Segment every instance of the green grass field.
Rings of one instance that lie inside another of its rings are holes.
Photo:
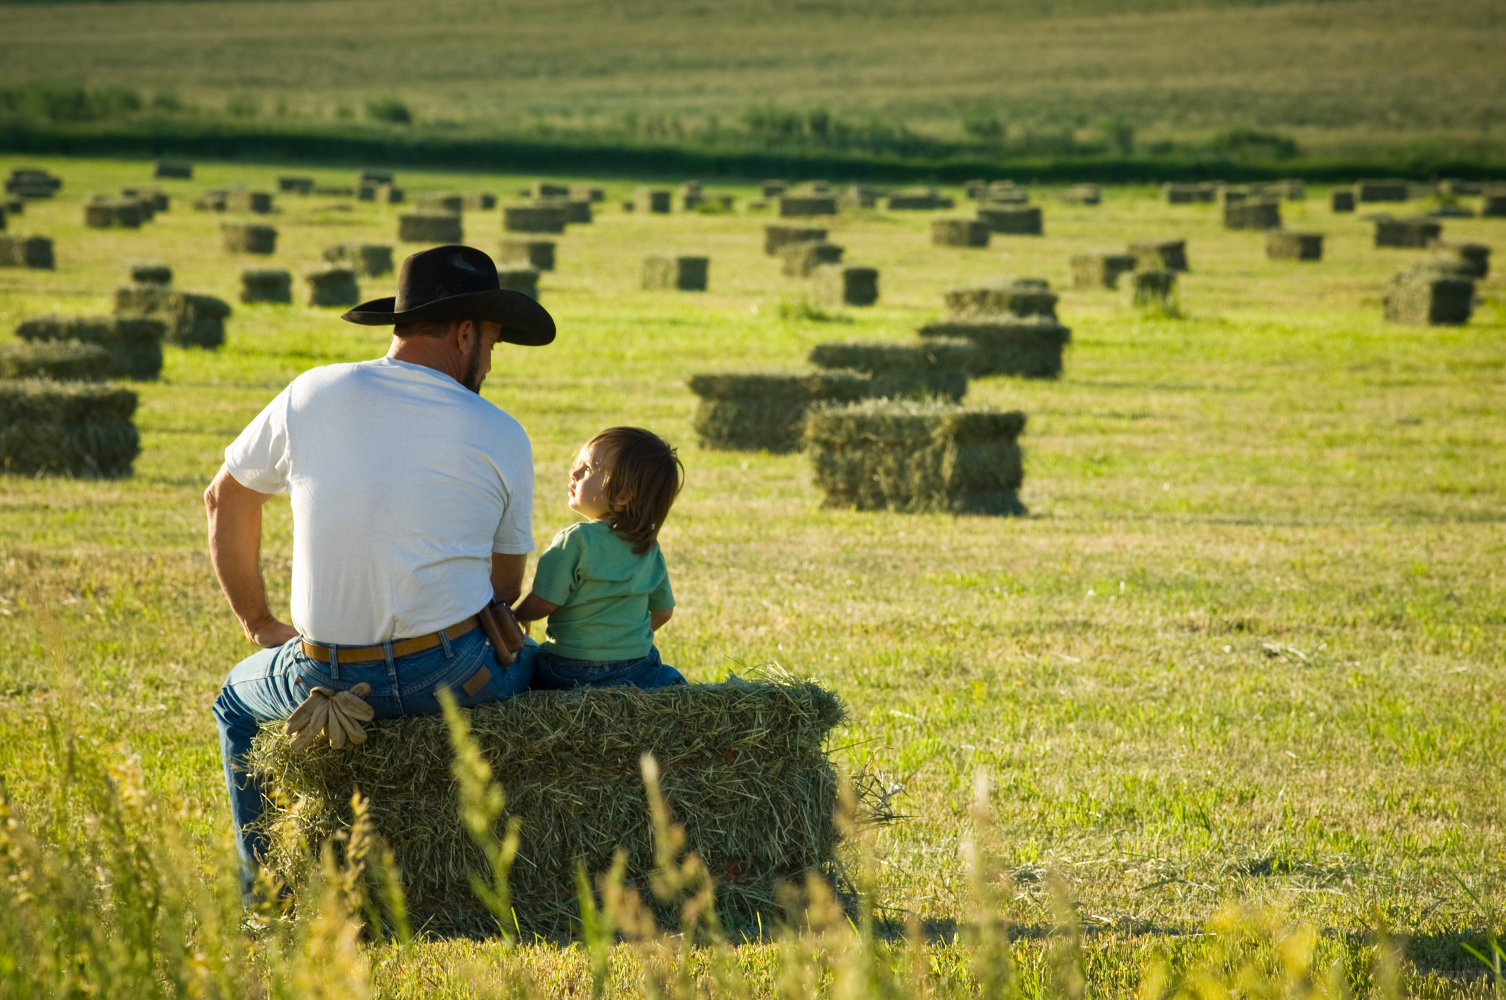
[[[1506,667],[1506,311],[1499,277],[1482,282],[1474,320],[1460,328],[1405,328],[1381,322],[1382,285],[1421,251],[1375,249],[1362,216],[1330,214],[1324,190],[1282,207],[1289,226],[1328,234],[1321,264],[1267,262],[1260,233],[1223,231],[1213,206],[1165,206],[1151,189],[1109,189],[1102,207],[1065,206],[1044,189],[1045,237],[995,237],[987,250],[931,247],[928,213],[845,212],[830,227],[850,259],[881,268],[881,304],[824,322],[783,318],[807,288],[761,252],[763,215],[630,215],[615,207],[629,188],[610,184],[596,221],[559,237],[559,266],[540,286],[561,333],[549,349],[499,347],[484,395],[522,420],[536,446],[539,544],[572,519],[563,500],[569,458],[590,433],[616,422],[648,425],[681,446],[689,482],[662,536],[681,609],[659,638],[666,659],[700,682],[774,662],[835,689],[852,711],[841,760],[875,767],[901,786],[901,820],[876,834],[877,898],[944,933],[970,906],[959,846],[968,833],[974,773],[987,770],[1020,955],[1046,953],[1053,872],[1080,907],[1090,995],[1131,993],[1145,955],[1185,947],[1222,905],[1241,901],[1324,931],[1329,947],[1361,953],[1368,933],[1390,926],[1408,940],[1409,993],[1486,995],[1461,939],[1482,946],[1505,904],[1502,669]],[[220,857],[227,815],[210,703],[226,670],[250,651],[219,593],[205,553],[201,493],[237,431],[295,375],[311,366],[384,354],[383,332],[341,323],[334,310],[236,304],[225,347],[214,352],[169,348],[162,380],[138,385],[143,452],[129,481],[0,479],[0,772],[13,802],[35,804],[51,752],[41,729],[46,714],[78,720],[85,743],[113,756],[138,754],[149,788],[200,810],[188,824],[206,859]],[[1049,278],[1074,337],[1060,381],[976,380],[965,401],[1027,411],[1024,518],[859,514],[821,507],[801,457],[697,449],[684,379],[699,371],[799,365],[812,343],[838,338],[902,338],[939,314],[944,287],[1003,274]],[[192,193],[233,182],[272,187],[277,169],[202,163],[193,182],[164,181],[174,206],[138,232],[85,230],[79,202],[90,192],[151,183],[147,163],[51,160],[66,187],[10,223],[57,240],[57,271],[0,270],[0,341],[21,318],[39,312],[104,313],[130,259],[170,261],[179,287],[235,299],[242,258],[220,249],[217,215],[189,209]],[[1181,279],[1182,320],[1137,313],[1123,292],[1070,290],[1069,255],[1155,236],[1185,236],[1192,270]],[[280,195],[275,266],[298,270],[340,240],[392,241],[399,208]],[[380,995],[487,996],[505,956],[485,945],[442,942],[372,959]],[[711,256],[709,293],[648,293],[635,287],[643,255],[675,250]],[[263,556],[274,603],[286,607],[291,521],[283,500],[271,503]],[[409,173],[398,179],[409,190],[490,190],[509,197],[531,178]],[[1445,236],[1501,245],[1506,220],[1447,220]],[[500,213],[466,213],[466,242],[494,252]],[[560,956],[546,945],[518,960],[547,971]],[[756,977],[755,995],[794,995]],[[351,183],[350,173],[320,170],[321,183]],[[391,278],[362,289],[391,294]]]

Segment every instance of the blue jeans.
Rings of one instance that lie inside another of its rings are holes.
[[[564,690],[581,687],[633,686],[644,689],[687,684],[686,680],[676,668],[663,664],[656,646],[644,657],[626,660],[600,661],[568,659],[541,648],[535,659],[531,686],[535,690]]]
[[[222,758],[244,876],[248,876],[268,854],[269,842],[259,823],[263,810],[262,782],[243,766],[253,738],[263,723],[286,719],[316,685],[342,691],[365,681],[372,689],[366,699],[379,719],[441,713],[436,690],[447,686],[460,706],[467,707],[508,698],[528,689],[537,645],[530,639],[506,672],[499,669],[483,629],[478,628],[432,649],[392,659],[376,662],[339,665],[338,670],[304,655],[298,637],[277,648],[261,650],[237,664],[227,677],[213,709],[221,737]],[[461,687],[484,666],[490,669],[491,679],[471,696]]]

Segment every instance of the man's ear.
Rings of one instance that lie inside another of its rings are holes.
[[[456,346],[464,353],[468,351],[472,343],[480,338],[480,331],[475,321],[470,319],[452,320],[450,334]]]

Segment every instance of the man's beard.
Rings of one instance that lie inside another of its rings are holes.
[[[479,395],[485,376],[481,374],[481,345],[479,337],[467,357],[464,376],[460,383],[474,393]]]

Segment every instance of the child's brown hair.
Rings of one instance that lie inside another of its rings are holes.
[[[612,529],[633,544],[635,554],[644,554],[656,543],[658,533],[683,485],[684,469],[676,449],[655,434],[643,428],[620,426],[601,431],[587,443],[608,469],[605,493]]]

